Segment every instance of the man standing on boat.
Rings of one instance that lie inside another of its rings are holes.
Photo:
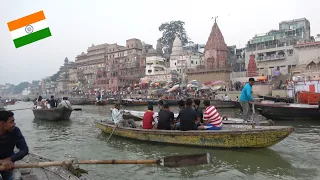
[[[249,103],[252,102],[253,102],[252,91],[252,87],[254,83],[254,78],[249,78],[249,83],[246,84],[242,90],[240,97],[240,103],[242,107],[243,111],[243,117],[244,121],[248,121],[249,111]]]
[[[0,171],[0,176],[1,174],[3,180],[20,180],[21,178],[21,174],[19,170],[17,169],[13,169],[14,167],[14,162],[22,159],[28,154],[29,150],[24,137],[21,132],[19,128],[14,125],[16,125],[14,117],[14,114],[10,111],[0,111],[0,165],[4,165],[6,167],[6,171]],[[16,146],[19,150],[19,152],[15,153],[14,154],[14,149]]]

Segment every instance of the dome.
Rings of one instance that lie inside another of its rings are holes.
[[[153,56],[158,56],[158,52],[154,49],[153,48],[149,50],[147,54],[147,56],[150,56],[148,57]]]
[[[172,48],[172,54],[170,55],[178,55],[182,53],[183,52],[182,43],[180,39],[176,33],[176,35],[175,40],[174,40]]]

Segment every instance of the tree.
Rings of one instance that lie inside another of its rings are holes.
[[[21,94],[24,89],[29,87],[29,83],[27,82],[21,82],[20,84],[14,87],[13,92],[15,94]]]
[[[172,52],[172,48],[173,44],[176,34],[177,34],[180,39],[182,43],[182,45],[185,45],[189,40],[188,36],[187,36],[185,28],[184,29],[185,22],[179,20],[177,21],[172,21],[164,23],[159,26],[159,31],[162,32],[162,37],[158,39],[157,44],[157,48],[156,46],[158,53],[162,52],[160,53],[165,56],[167,55],[170,55]]]

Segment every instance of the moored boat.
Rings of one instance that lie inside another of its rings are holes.
[[[134,119],[136,121],[141,121],[143,118],[145,112],[141,111],[124,110],[123,118],[126,119]],[[247,124],[249,125],[253,123],[250,119],[248,122],[245,122],[243,119],[239,118],[225,117],[223,120],[223,124]],[[260,121],[260,125],[266,126],[275,124],[274,123],[274,122],[270,120],[262,120],[264,121]],[[178,116],[178,114],[174,114],[174,117],[177,118]],[[154,112],[157,117],[158,115],[158,113],[156,112]]]
[[[264,100],[272,101],[277,102],[294,103],[294,98],[287,98],[279,97],[265,96],[258,95],[258,97]]]
[[[22,175],[22,179],[25,180],[88,180],[91,178],[85,174],[81,174],[79,173],[75,174],[69,170],[65,167],[57,166],[51,166],[53,167],[37,168],[26,168],[20,169],[20,171]],[[52,160],[50,160],[45,158],[34,154],[29,153],[23,160],[16,162],[19,163],[26,163],[47,162]]]
[[[17,100],[8,100],[10,101],[6,101],[6,105],[14,105],[16,101]]]
[[[298,104],[275,103],[261,103],[255,102],[255,108],[260,114],[268,119],[277,120],[320,120],[320,110],[318,105]]]
[[[55,121],[64,120],[68,120],[70,117],[73,110],[71,110],[64,108],[51,108],[49,109],[32,109],[33,111],[33,113],[36,119],[47,120]]]
[[[113,132],[113,135],[121,137],[145,141],[181,145],[194,146],[216,148],[263,148],[272,146],[276,144],[290,135],[294,130],[294,128],[290,126],[257,126],[254,128],[248,125],[224,125],[222,130],[196,130],[190,131],[168,130],[155,130],[157,129],[147,130],[139,128],[129,128],[119,127],[115,128],[115,126],[104,122],[100,122],[96,121],[95,125],[102,131],[109,134]]]
[[[143,106],[152,105],[156,105],[158,101],[156,100],[145,100],[139,99],[141,100],[131,99],[123,99],[120,101],[121,105],[126,106]]]

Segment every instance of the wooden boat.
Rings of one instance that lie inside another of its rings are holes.
[[[294,98],[283,98],[279,97],[265,96],[258,95],[258,97],[264,100],[272,101],[277,102],[294,103]]]
[[[301,91],[297,93],[297,99],[298,103],[305,104],[314,105],[318,105],[320,100],[320,93],[305,91]]]
[[[16,101],[17,100],[11,100],[7,102],[6,101],[6,105],[14,105]]]
[[[143,118],[145,112],[141,111],[138,111],[124,110],[123,118],[126,119],[134,119],[136,121],[141,121]],[[252,121],[245,122],[243,119],[239,118],[225,117],[223,121],[223,124],[248,124],[248,125],[252,124]],[[274,123],[274,122],[270,120],[263,120],[265,121],[260,121],[260,125],[266,126],[275,124]],[[174,114],[175,118],[177,118],[178,114]],[[154,112],[157,117],[158,115],[158,113],[156,112]]]
[[[104,122],[100,122],[96,121],[95,125],[102,131],[109,134],[113,132],[113,135],[121,137],[145,141],[154,142],[182,145],[205,147],[216,148],[263,148],[272,146],[289,136],[294,130],[294,128],[290,126],[257,126],[253,128],[249,125],[224,125],[222,129],[217,131],[211,130],[196,130],[190,131],[168,130],[147,130],[139,128],[129,128],[119,127],[115,128],[115,126]]]
[[[298,104],[277,103],[261,103],[255,102],[255,108],[260,114],[268,119],[277,120],[320,120],[320,110],[318,105]]]
[[[51,108],[49,109],[32,109],[33,111],[33,113],[36,119],[48,120],[55,121],[64,120],[68,120],[70,117],[73,110],[71,110],[64,108]]]
[[[121,105],[126,106],[141,106],[156,105],[158,101],[156,100],[145,100],[139,99],[141,100],[131,99],[123,99],[120,101]]]
[[[19,169],[22,175],[22,179],[25,180],[90,180],[89,176],[80,173],[79,178],[66,168],[59,166],[51,166],[53,167],[39,168],[27,168]],[[47,162],[52,160],[50,160],[45,158],[34,154],[29,153],[23,160],[16,162],[19,163],[24,163]]]

